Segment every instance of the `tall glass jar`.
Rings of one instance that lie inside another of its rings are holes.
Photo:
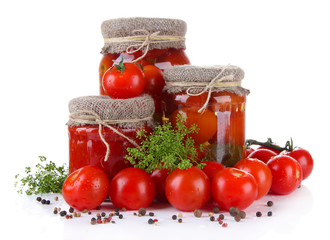
[[[164,120],[169,121],[175,125],[176,121],[176,117],[179,113],[184,117],[188,126],[195,124],[199,131],[190,135],[195,141],[196,145],[203,144],[206,157],[209,160],[217,161],[227,166],[233,166],[244,156],[245,146],[245,115],[246,95],[250,92],[241,86],[241,81],[244,76],[243,70],[235,66],[221,66],[209,67],[187,66],[176,66],[165,70],[164,73],[166,84],[163,95]]]
[[[119,63],[122,59],[125,62],[136,62],[140,64],[144,67],[148,65],[153,65],[162,70],[175,65],[180,65],[191,64],[185,52],[185,37],[187,26],[184,21],[177,19],[155,18],[147,18],[137,17],[135,18],[125,18],[111,19],[103,22],[101,26],[102,33],[104,40],[104,45],[101,52],[103,56],[99,66],[99,90],[101,95],[106,95],[102,85],[102,80],[106,71],[112,67],[115,63]],[[155,119],[161,118],[161,99],[159,94],[153,95],[155,106]]]
[[[75,98],[69,102],[70,118],[68,123],[69,141],[69,171],[70,173],[84,166],[89,165],[97,166],[103,168],[110,181],[117,172],[132,165],[124,158],[127,154],[127,148],[136,146],[139,142],[137,138],[137,131],[143,129],[149,133],[153,125],[152,116],[154,112],[154,106],[153,99],[148,95],[144,95],[136,98],[126,99],[112,99],[106,96],[91,96]]]

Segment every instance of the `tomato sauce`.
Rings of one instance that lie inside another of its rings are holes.
[[[107,149],[99,134],[99,125],[87,125],[83,126],[68,126],[69,134],[69,155],[70,159],[69,164],[69,171],[70,173],[84,166],[89,165],[97,166],[103,168],[110,181],[116,173],[123,169],[131,166],[128,160],[124,159],[127,154],[127,148],[134,147],[130,142],[108,128],[104,127],[102,133],[104,138],[110,147],[110,154],[106,162],[105,159]],[[137,142],[136,134],[137,129],[127,129],[116,127],[115,128],[129,138]],[[148,131],[150,131],[150,127],[143,127]]]

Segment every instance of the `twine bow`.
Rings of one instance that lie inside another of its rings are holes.
[[[133,122],[137,122],[145,120],[149,120],[153,118],[149,117],[141,119],[137,119],[117,120],[102,120],[100,116],[96,113],[92,111],[84,110],[80,110],[82,111],[77,111],[72,113],[69,115],[69,119],[74,122],[82,124],[93,124],[91,125],[98,124],[99,128],[98,132],[100,137],[102,141],[105,145],[107,149],[104,161],[107,161],[110,154],[110,146],[103,136],[102,129],[104,127],[106,127],[110,129],[114,132],[128,141],[135,146],[139,146],[136,142],[126,136],[120,132],[115,128],[109,125],[110,124]]]

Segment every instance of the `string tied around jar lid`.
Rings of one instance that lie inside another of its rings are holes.
[[[104,161],[107,161],[110,154],[110,146],[108,142],[106,141],[102,132],[102,127],[106,127],[110,129],[114,132],[128,141],[136,147],[140,146],[134,141],[120,132],[115,128],[109,125],[109,124],[113,124],[127,122],[137,122],[141,121],[150,120],[152,119],[152,116],[144,118],[138,119],[113,120],[104,120],[96,113],[92,111],[86,110],[79,110],[75,112],[74,112],[69,115],[69,119],[75,123],[84,124],[98,125],[99,127],[98,133],[102,141],[105,145],[107,150],[106,153]]]
[[[153,43],[165,42],[184,41],[186,37],[180,36],[174,36],[160,35],[160,31],[157,31],[152,33],[145,29],[137,29],[132,31],[133,34],[139,33],[139,32],[144,34],[142,35],[135,35],[126,37],[112,38],[108,38],[104,39],[104,43],[128,42],[132,42],[132,44],[127,47],[126,50],[127,53],[130,54],[137,52],[141,50],[143,51],[143,54],[139,57],[133,60],[132,62],[136,62],[144,58],[148,52],[150,47],[150,44]]]

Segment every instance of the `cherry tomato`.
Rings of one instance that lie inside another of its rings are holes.
[[[166,63],[166,62],[170,64],[171,65],[169,66],[190,64],[190,62],[187,56],[184,51],[185,50],[179,49],[169,49],[166,53],[159,57],[156,64],[155,64],[157,67],[157,63]],[[159,67],[162,69],[164,68]]]
[[[278,155],[274,152],[268,149],[257,149],[254,151],[249,155],[248,154],[248,158],[257,158],[257,159],[262,161],[267,164],[268,161],[272,158]]]
[[[250,148],[246,148],[245,151],[244,159],[245,158],[247,158],[251,153],[255,151],[255,149],[248,147]]]
[[[220,206],[226,210],[229,210],[230,208],[235,206],[242,210],[246,208],[251,205],[256,198],[258,193],[257,184],[255,179],[251,174],[241,170],[233,168],[225,168],[217,173],[214,177],[212,181],[212,194],[213,198]]]
[[[148,65],[143,67],[143,70],[146,81],[146,84],[144,92],[149,94],[153,96],[160,96],[165,85],[165,81],[163,77],[162,71],[160,69],[153,65]]]
[[[95,208],[101,204],[106,198],[108,194],[109,190],[109,181],[107,176],[104,171],[100,168],[95,166],[85,166],[71,173],[64,182],[62,189],[63,198],[69,205],[76,209],[80,211],[84,209],[91,209]]]
[[[250,158],[246,158],[238,162],[234,167],[247,172],[251,174],[255,179],[258,187],[258,192],[257,199],[259,199],[268,193],[271,187],[272,183],[272,176],[271,171],[267,165],[263,162],[257,159]]]
[[[191,133],[190,135],[194,140],[196,144],[200,144],[205,142],[212,138],[215,134],[217,130],[217,119],[214,113],[207,109],[204,112],[200,113],[197,111],[201,108],[199,107],[189,107],[185,108],[179,109],[172,113],[169,119],[173,126],[176,126],[176,119],[178,114],[181,114],[184,120],[185,118],[186,122],[187,123],[185,123],[188,128],[192,126],[194,124],[196,125],[198,129],[198,133]]]
[[[137,168],[127,168],[122,170],[114,176],[110,183],[110,198],[114,205],[119,208],[125,208],[129,210],[136,210],[140,208],[149,206],[152,202],[155,196],[155,186],[153,181],[148,173],[141,169]]]
[[[277,155],[281,153],[281,151],[273,148],[262,146],[260,146],[256,149],[267,149],[272,151],[277,154]]]
[[[102,84],[103,84],[103,88],[106,94],[112,98],[123,98],[121,99],[136,97],[143,93],[146,83],[142,69],[136,64],[125,62],[127,63],[120,62],[119,64],[115,65],[108,71],[104,74]]]
[[[167,176],[169,171],[166,169],[155,169],[150,175],[155,185],[156,189],[156,193],[155,197],[157,201],[162,202],[167,202],[167,199],[165,193],[165,184]]]
[[[289,156],[285,155],[278,155],[270,160],[267,164],[271,171],[273,176],[271,190],[273,193],[281,195],[286,195],[292,192],[300,186],[302,179],[302,170],[299,164],[296,160]]]
[[[225,168],[225,166],[218,162],[214,161],[205,161],[201,163],[204,163],[205,165],[203,167],[203,172],[205,172],[208,177],[210,177],[209,178],[211,182],[217,172]]]
[[[314,165],[313,159],[311,155],[307,150],[300,148],[296,148],[292,151],[283,153],[295,159],[300,165],[302,169],[302,180],[306,179],[311,173],[313,169],[313,165]]]
[[[113,66],[115,60],[118,58],[119,54],[107,54],[105,55],[104,55],[100,63],[99,68],[99,72],[100,88],[100,92],[102,95],[106,95],[102,86],[102,79],[104,74],[107,70]]]
[[[210,194],[210,183],[209,179],[205,173],[201,169],[194,167],[186,169],[176,169],[171,172],[168,176],[166,180],[165,187],[165,193],[168,200],[170,204],[179,210],[184,211],[194,211],[194,210],[202,207],[208,201]]]

